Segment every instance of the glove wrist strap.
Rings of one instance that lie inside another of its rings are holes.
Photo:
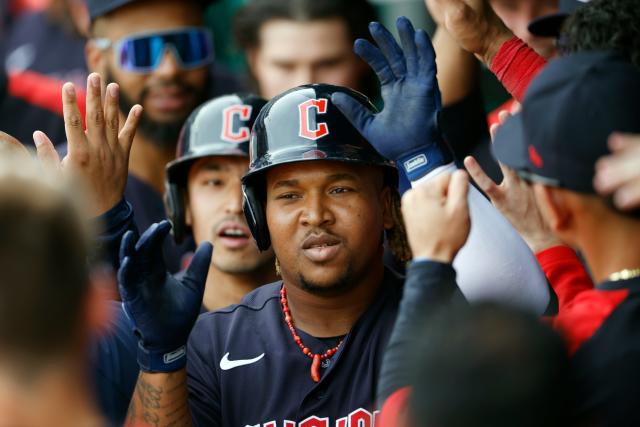
[[[451,152],[443,141],[437,141],[404,154],[396,162],[397,166],[404,171],[408,179],[413,182],[421,178],[438,167],[452,162],[454,158]]]
[[[182,369],[186,366],[186,345],[181,346],[175,350],[167,352],[151,351],[147,349],[146,350],[140,341],[138,344],[137,357],[138,364],[141,370],[147,372],[173,372]]]

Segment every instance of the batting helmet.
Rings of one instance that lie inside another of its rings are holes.
[[[394,163],[381,155],[368,143],[331,101],[331,94],[338,92],[345,93],[373,112],[377,112],[374,106],[363,94],[347,88],[325,84],[312,84],[294,88],[274,98],[262,109],[255,122],[250,145],[250,169],[243,178],[244,212],[250,229],[259,249],[263,251],[269,248],[271,244],[264,207],[264,182],[262,178],[266,170],[281,164],[306,161],[329,160],[379,166],[386,169],[393,185],[397,186],[397,170]]]
[[[233,94],[216,98],[201,105],[189,116],[182,129],[177,146],[176,159],[167,165],[165,177],[165,204],[168,218],[172,224],[172,232],[175,240],[179,243],[183,240],[186,232],[185,215],[185,197],[187,176],[192,163],[199,158],[210,156],[248,156],[251,128],[261,108],[266,104],[265,100],[254,95],[248,94]]]

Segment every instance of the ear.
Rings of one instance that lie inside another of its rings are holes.
[[[185,194],[185,200],[184,204],[185,208],[185,225],[189,227],[192,227],[192,218],[190,206],[188,197]]]
[[[393,211],[395,208],[393,198],[394,200],[392,189],[388,186],[384,186],[380,194],[380,200],[382,205],[383,211],[383,226],[385,230],[390,230],[396,225],[394,219]]]
[[[570,228],[572,221],[572,210],[567,202],[565,193],[561,190],[553,187],[549,187],[535,182],[533,186],[537,203],[545,220],[555,234],[561,236]]]
[[[112,50],[102,50],[96,47],[95,43],[90,39],[85,43],[85,56],[87,65],[90,72],[97,72],[104,76],[104,71],[107,67],[108,55]]]

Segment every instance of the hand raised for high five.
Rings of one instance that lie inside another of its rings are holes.
[[[107,86],[104,102],[102,96],[100,74],[93,73],[88,76],[86,95],[86,131],[83,127],[83,121],[78,108],[75,88],[72,83],[66,83],[62,89],[62,95],[65,129],[68,146],[68,155],[61,161],[50,140],[43,132],[35,131],[34,138],[38,157],[43,165],[51,170],[59,170],[65,174],[72,174],[73,178],[81,180],[87,192],[89,213],[94,216],[99,216],[118,203],[123,195],[127,179],[129,154],[142,111],[142,106],[136,105],[132,108],[122,127],[118,103],[119,89],[118,84],[112,83]]]

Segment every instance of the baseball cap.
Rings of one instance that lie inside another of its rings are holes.
[[[607,141],[612,132],[640,133],[640,73],[633,65],[617,53],[596,51],[577,53],[551,61],[531,84],[525,96],[521,112],[508,119],[497,131],[492,149],[496,159],[516,170],[522,177],[551,186],[556,186],[583,193],[595,194],[592,183],[597,159],[609,153]]]
[[[529,32],[535,35],[543,37],[558,37],[563,24],[566,18],[578,8],[589,2],[591,0],[559,0],[559,9],[557,13],[538,17],[530,22],[528,28]]]
[[[139,0],[86,0],[86,2],[90,17],[91,22],[92,21],[101,16],[103,16],[115,10],[133,2]],[[192,1],[200,3],[206,6],[206,5],[211,4],[218,0],[190,0]]]

